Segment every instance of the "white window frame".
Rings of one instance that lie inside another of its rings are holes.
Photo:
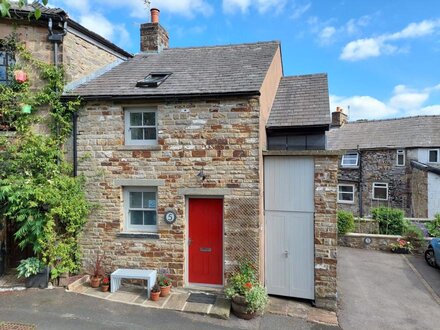
[[[372,199],[374,200],[387,201],[389,198],[389,187],[388,183],[380,182],[373,182],[372,189]],[[375,197],[375,188],[381,188],[381,189],[385,188],[386,190],[386,199],[380,198]]]
[[[123,187],[123,194],[124,200],[123,198],[124,218],[124,232],[139,232],[146,233],[144,232],[154,233],[158,232],[158,224],[159,220],[158,219],[157,208],[158,200],[157,187]],[[155,192],[155,202],[156,200],[155,208],[142,208],[130,209],[130,192]],[[141,211],[156,211],[156,225],[130,225],[130,210]]]
[[[404,149],[397,149],[396,154],[396,166],[405,166],[406,162],[406,158],[405,151]],[[402,155],[403,157],[403,163],[399,163],[399,156]]]
[[[355,185],[351,184],[339,184],[338,186],[337,199],[338,203],[349,204],[354,204],[355,192]],[[352,196],[352,200],[346,200],[340,199],[340,194],[351,194]],[[340,189],[342,187],[350,187],[352,188],[352,192],[341,192]]]
[[[358,167],[359,165],[359,153],[357,152],[346,152],[342,157],[341,162],[341,166],[346,167]],[[347,163],[343,161],[347,159],[344,158],[349,155],[356,155],[356,164],[345,164]]]
[[[440,162],[439,157],[440,159],[440,149],[429,149],[428,152],[428,163],[438,163]],[[434,162],[430,161],[430,155],[431,151],[435,151],[437,154],[437,160]]]
[[[139,108],[124,108],[125,134],[125,145],[157,145],[157,137],[158,133],[157,120],[157,109],[149,107],[143,107]],[[137,126],[134,127],[130,126],[130,113],[155,113],[155,126]],[[131,128],[154,128],[156,129],[156,138],[154,139],[132,140],[131,135]]]

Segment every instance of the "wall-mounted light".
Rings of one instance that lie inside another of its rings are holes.
[[[204,169],[202,168],[197,175],[197,177],[200,181],[204,181],[206,178],[206,176],[204,172]]]

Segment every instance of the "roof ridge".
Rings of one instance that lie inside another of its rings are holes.
[[[295,78],[309,77],[318,76],[325,76],[329,75],[325,72],[321,72],[319,73],[303,74],[297,75],[283,76],[282,79]]]
[[[224,48],[235,47],[244,46],[257,45],[272,44],[276,44],[280,45],[282,43],[278,40],[273,40],[271,41],[266,41],[254,42],[246,43],[230,44],[216,45],[200,46],[180,47],[173,47],[164,49],[164,51],[188,49],[197,49],[218,48]]]
[[[364,119],[360,119],[355,121],[351,121],[347,122],[344,126],[346,125],[353,124],[368,123],[372,123],[389,121],[408,120],[412,119],[421,118],[425,118],[430,117],[428,118],[436,117],[440,118],[440,115],[417,115],[417,116],[397,117],[397,118],[377,119],[370,120]]]

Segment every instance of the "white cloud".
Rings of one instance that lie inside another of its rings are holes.
[[[253,0],[255,1],[249,0],[223,0],[223,11],[227,13],[235,13],[238,9],[242,13],[246,13],[251,8],[257,10],[260,14],[264,14],[270,10],[274,10],[276,14],[280,13],[283,10],[287,3],[287,0]]]
[[[336,28],[335,28],[332,26],[328,26],[324,28],[323,28],[320,33],[319,36],[320,43],[324,45],[327,44],[331,43],[332,39],[332,38],[336,32]]]
[[[311,7],[311,2],[309,2],[302,5],[297,5],[299,4],[294,3],[292,13],[290,17],[295,20],[298,19],[304,15]]]
[[[429,115],[440,114],[440,104],[426,104],[433,93],[439,91],[439,85],[432,87],[428,87],[421,90],[411,89],[404,85],[396,85],[391,96],[388,100],[380,100],[371,96],[356,96],[344,97],[333,95],[330,96],[330,102],[332,111],[338,106],[342,107],[348,114],[350,120],[369,119],[381,119],[393,117],[399,117],[419,115]]]
[[[387,55],[398,52],[405,52],[408,50],[403,47],[399,47],[390,43],[393,41],[423,37],[424,36],[431,35],[440,28],[440,19],[436,20],[425,20],[419,23],[411,23],[401,31],[391,34],[383,34],[373,38],[360,39],[352,41],[345,45],[340,55],[340,59],[350,61],[356,61],[366,59],[372,57],[377,57],[383,55]]]

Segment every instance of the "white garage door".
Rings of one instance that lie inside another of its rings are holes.
[[[428,172],[428,217],[432,219],[434,218],[437,213],[440,213],[440,176],[434,173],[432,173]]]
[[[300,157],[280,156],[278,157],[265,157],[265,262],[266,286],[269,294],[273,294],[308,299],[314,299],[314,162],[312,157]]]

